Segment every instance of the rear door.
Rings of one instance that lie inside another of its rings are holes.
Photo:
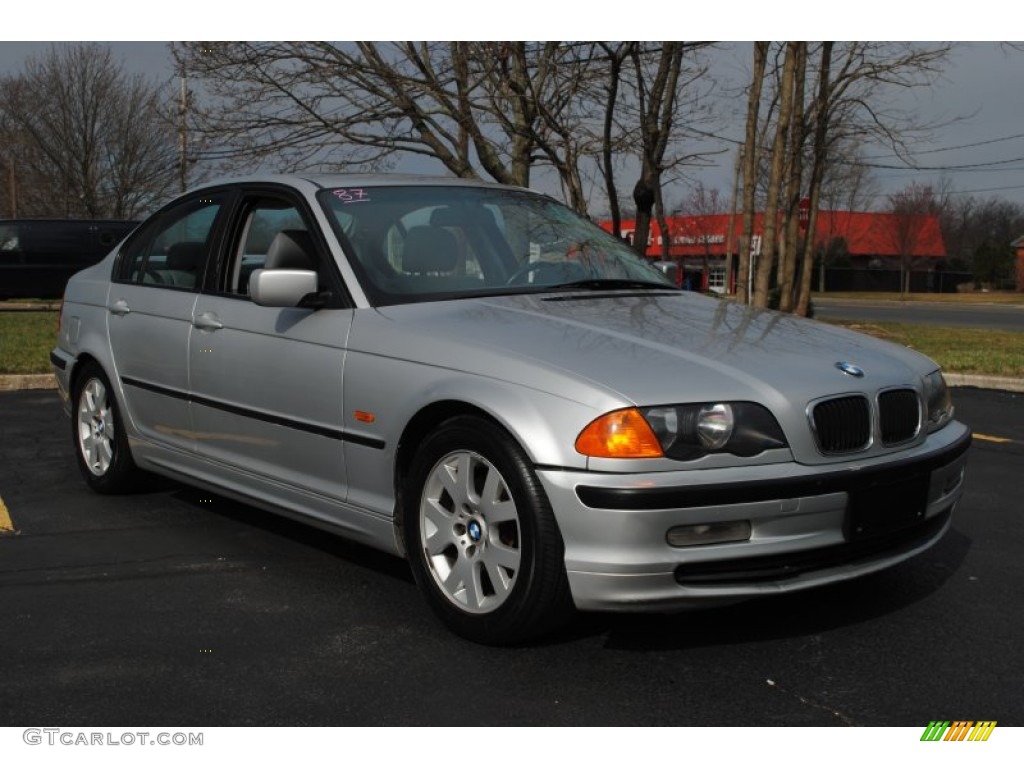
[[[218,246],[230,191],[204,191],[166,209],[143,227],[122,248],[108,295],[108,328],[115,370],[130,418],[139,433],[152,442],[185,450],[193,449],[192,426],[189,407],[188,347],[194,309],[209,259]]]

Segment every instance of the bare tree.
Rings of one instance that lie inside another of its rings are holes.
[[[809,232],[814,233],[822,186],[831,165],[852,163],[863,166],[863,160],[857,157],[855,148],[865,141],[873,141],[889,147],[898,157],[909,158],[909,149],[917,138],[924,136],[934,127],[921,123],[917,115],[887,107],[888,95],[895,89],[919,88],[929,85],[941,70],[952,48],[949,44],[923,45],[908,43],[857,42],[822,43],[819,51],[816,96],[808,111],[812,126],[812,169],[809,187],[811,225]],[[803,260],[805,272],[800,282],[796,310],[800,314],[807,314],[810,302],[810,269],[813,262],[814,237],[809,237],[804,244]]]
[[[891,91],[926,85],[937,74],[951,46],[864,42],[836,43],[826,42],[805,46],[801,43],[788,43],[776,87],[768,92],[766,114],[760,100],[754,102],[755,88],[750,91],[744,152],[744,219],[752,219],[754,194],[750,189],[767,177],[764,252],[758,272],[754,303],[764,305],[773,281],[780,291],[780,303],[803,315],[809,310],[810,272],[814,256],[814,235],[822,185],[831,166],[846,160],[840,150],[869,140],[887,146],[900,161],[910,165],[912,141],[927,130],[914,116],[891,108]],[[798,212],[794,203],[806,196],[810,200],[808,232],[801,251],[794,242]],[[760,167],[756,159],[763,150],[759,138],[773,124],[769,171],[763,176],[752,177]],[[767,50],[755,47],[755,75],[762,56],[767,59]],[[799,73],[806,67],[806,81],[814,84],[804,94]],[[773,263],[776,252],[784,254],[777,264]],[[745,265],[741,246],[741,274]],[[741,297],[745,277],[740,275]]]
[[[824,106],[828,99],[833,46],[832,41],[826,41],[821,44],[817,94],[812,106],[812,127],[810,131],[813,135],[811,149],[812,153],[808,195],[809,199],[808,219],[801,260],[802,264],[797,293],[795,313],[805,317],[810,314],[810,300],[811,278],[814,258],[818,216],[824,180],[830,167],[828,163],[829,151],[828,122],[825,118]],[[821,287],[824,287],[826,258],[823,254],[820,272]]]
[[[628,144],[628,139],[619,128],[616,118],[623,84],[623,72],[636,42],[598,43],[607,61],[607,77],[596,82],[596,98],[603,105],[601,127],[600,154],[598,160],[598,172],[602,179],[609,207],[612,234],[621,238],[621,207],[615,181],[616,167],[616,159]]]
[[[161,118],[161,90],[141,76],[130,76],[114,60],[108,48],[95,44],[53,46],[44,56],[28,58],[21,74],[0,79],[0,128],[10,152],[8,162],[17,168],[23,190],[27,182],[35,188],[22,195],[22,214],[125,218],[136,218],[168,195],[174,184],[175,150],[173,128]]]
[[[707,76],[708,67],[700,52],[712,44],[704,42],[673,42],[651,43],[627,42],[600,45],[603,57],[602,65],[591,71],[592,99],[601,105],[602,121],[599,153],[594,156],[611,212],[612,231],[618,233],[616,217],[621,217],[621,204],[614,178],[616,164],[627,158],[636,158],[640,167],[636,183],[632,189],[632,201],[635,212],[634,248],[641,254],[646,253],[652,221],[656,219],[663,234],[661,241],[662,258],[668,258],[670,246],[663,191],[676,169],[699,162],[717,150],[685,152],[684,147],[690,129],[705,118],[701,104],[715,86]]]
[[[972,254],[986,241],[1001,247],[1006,247],[1024,232],[1024,208],[1021,204],[996,197],[982,198],[971,195],[957,195],[951,189],[947,195],[939,195],[944,202],[939,213],[942,232],[948,255],[969,262]]]
[[[704,275],[709,275],[710,257],[716,244],[715,236],[722,235],[723,241],[727,239],[714,222],[717,214],[722,214],[726,204],[717,188],[707,188],[699,181],[684,199],[680,207],[681,212],[691,217],[691,224],[685,232],[681,233],[683,237],[691,237],[701,248]],[[727,223],[731,226],[731,219]]]
[[[636,206],[636,228],[634,236],[634,247],[638,253],[645,254],[653,211],[656,203],[661,214],[663,249],[666,245],[661,189],[661,177],[664,170],[664,160],[672,133],[678,84],[684,48],[681,42],[664,42],[652,77],[645,73],[639,49],[634,48],[631,55],[635,71],[640,122],[641,171],[633,192],[633,199]]]
[[[3,148],[1,154],[6,184],[0,186],[1,211],[11,217],[62,215],[62,210],[55,208],[60,197],[59,187],[55,185],[47,163],[36,147],[23,132],[13,125],[0,108],[0,142]]]
[[[943,206],[932,186],[913,183],[898,192],[888,196],[889,212],[892,217],[892,235],[894,248],[899,256],[901,273],[900,284],[901,295],[909,292],[909,279],[913,260],[920,247],[929,218],[936,218]]]
[[[591,179],[597,179],[608,198],[613,219],[622,220],[615,175],[629,155],[639,159],[642,210],[664,212],[660,200],[663,173],[690,159],[678,149],[688,93],[706,72],[706,67],[687,53],[705,47],[706,43],[471,42],[403,43],[182,43],[172,46],[177,61],[207,92],[205,108],[196,111],[195,131],[209,142],[208,159],[238,165],[271,164],[283,169],[378,169],[392,166],[401,155],[432,158],[455,176],[484,178],[528,187],[534,167],[550,167],[557,175],[567,202],[579,212],[587,212]]]
[[[819,203],[824,210],[864,211],[872,208],[881,196],[875,172],[863,159],[863,147],[859,144],[852,141],[847,144],[832,145],[827,156],[832,160],[826,164],[819,163],[822,177],[820,183],[816,185],[819,189]],[[815,122],[812,129],[817,133],[818,127]],[[818,140],[812,137],[812,142]],[[811,149],[813,160],[813,145]]]
[[[581,213],[587,213],[587,196],[584,186],[582,166],[584,160],[595,153],[596,145],[590,138],[592,132],[582,127],[594,119],[592,113],[597,107],[587,97],[591,81],[597,76],[604,79],[603,62],[597,55],[597,45],[592,43],[568,44],[548,42],[544,44],[544,51],[535,77],[531,77],[531,63],[526,43],[511,44],[516,54],[514,75],[505,74],[502,81],[505,87],[520,81],[527,83],[532,90],[524,100],[521,88],[510,87],[515,98],[523,100],[525,108],[533,104],[537,118],[532,131],[533,139],[545,163],[554,168],[558,175],[564,196],[570,206]],[[495,103],[495,114],[504,119],[506,112],[500,103]],[[508,131],[517,131],[515,124],[508,124]]]
[[[413,42],[332,44],[323,42],[271,43],[177,43],[172,49],[180,65],[204,85],[210,97],[207,108],[199,111],[195,129],[219,146],[209,157],[245,164],[270,161],[283,169],[385,167],[402,153],[432,158],[458,177],[488,177],[502,183],[528,186],[532,168],[537,162],[551,164],[559,174],[573,207],[585,209],[583,185],[578,169],[578,157],[588,152],[576,144],[573,128],[584,83],[598,59],[579,46],[556,43],[488,42],[417,43]]]

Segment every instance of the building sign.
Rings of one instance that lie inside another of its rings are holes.
[[[710,234],[708,235],[689,236],[687,235],[676,235],[671,238],[671,244],[682,245],[709,244],[720,244],[724,243],[726,238],[724,234]]]
[[[727,237],[723,234],[696,235],[698,236],[676,234],[672,236],[670,241],[672,245],[689,245],[724,244]],[[663,237],[659,234],[656,235],[653,227],[648,234],[648,247],[656,244],[660,246],[663,242]],[[634,230],[623,228],[620,230],[622,239],[631,244],[633,241]]]

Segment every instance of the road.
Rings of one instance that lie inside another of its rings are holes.
[[[0,492],[20,533],[0,537],[0,724],[84,726],[215,725],[823,725],[924,726],[932,719],[993,719],[1004,725],[1024,725],[1024,664],[1019,645],[1024,632],[1024,581],[1020,564],[1024,530],[1016,488],[1024,450],[1022,395],[957,389],[956,408],[976,433],[1011,441],[975,440],[964,498],[949,535],[925,554],[884,573],[816,591],[670,616],[582,615],[561,634],[533,647],[503,649],[475,646],[444,631],[429,614],[403,562],[262,512],[170,481],[134,496],[100,497],[88,491],[76,472],[67,423],[53,392],[0,392]]]
[[[1024,305],[985,305],[979,304],[957,305],[935,302],[866,301],[816,298],[814,302],[815,318],[822,319],[861,322],[885,322],[934,325],[946,327],[960,327],[1024,332]]]

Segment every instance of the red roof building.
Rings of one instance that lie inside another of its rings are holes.
[[[909,217],[886,213],[820,210],[817,217],[815,238],[816,244],[826,246],[835,238],[844,238],[850,257],[885,258],[901,258],[905,246],[911,258],[945,258],[946,252],[937,217],[933,215]],[[742,215],[715,214],[704,216],[673,216],[667,218],[671,258],[715,256],[724,256],[726,252],[730,218],[733,222],[732,251],[736,252],[742,229]],[[660,228],[654,220],[647,255],[653,258],[662,258],[662,244]],[[762,238],[764,230],[763,213],[756,213],[754,225],[754,235]],[[635,227],[635,220],[622,220],[622,235],[630,237]],[[610,231],[610,222],[602,221],[600,225]]]
[[[840,238],[845,242],[845,253],[852,265],[860,267],[898,267],[904,255],[915,261],[943,259],[946,252],[937,216],[932,215],[908,216],[886,213],[820,210],[817,216],[815,231],[815,245],[825,248]],[[742,215],[716,214],[701,216],[672,216],[667,219],[669,238],[669,259],[679,262],[687,279],[696,278],[702,289],[723,292],[734,290],[738,248],[743,225]],[[651,231],[646,254],[653,259],[663,259],[662,234],[656,220],[651,222]],[[756,258],[760,254],[764,228],[764,214],[759,212],[755,216],[751,249]],[[631,241],[635,220],[622,220],[622,235]],[[610,231],[611,223],[603,220],[599,225]],[[732,238],[728,236],[732,221]]]

